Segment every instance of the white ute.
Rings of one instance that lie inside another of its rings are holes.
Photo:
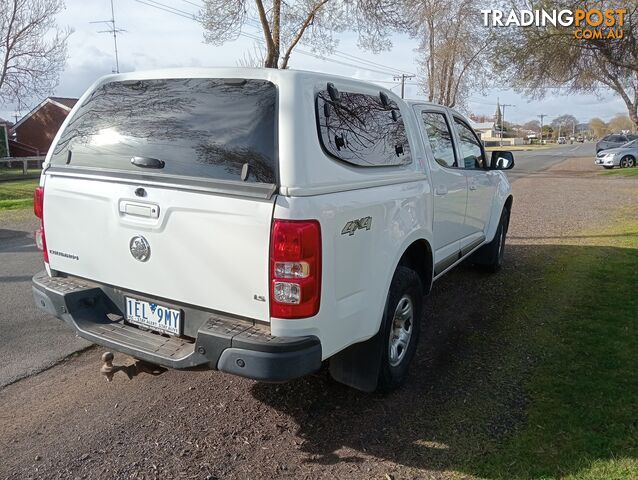
[[[66,120],[47,155],[33,207],[42,224],[36,239],[43,251],[46,270],[33,277],[35,304],[69,323],[79,335],[95,343],[148,362],[174,368],[208,367],[259,380],[284,381],[311,373],[328,360],[333,378],[364,391],[389,390],[402,383],[417,345],[423,301],[435,280],[465,259],[495,272],[501,264],[512,202],[511,186],[502,171],[514,165],[511,152],[493,152],[490,160],[467,120],[452,109],[423,102],[405,102],[387,89],[352,79],[300,71],[231,68],[170,70],[113,75],[100,79],[84,94]]]

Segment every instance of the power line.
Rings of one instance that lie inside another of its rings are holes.
[[[383,71],[366,65],[376,63],[365,60],[360,60],[355,57],[349,62],[344,61],[332,58],[327,58],[318,54],[298,48],[294,52],[318,59],[322,61],[329,62],[354,68],[364,70],[383,75],[392,76],[397,74],[389,69]],[[197,22],[202,23],[194,14],[165,4],[154,0],[134,0],[141,4]],[[246,32],[239,32],[240,36],[262,42],[264,40],[260,37],[256,36]],[[342,52],[336,52],[343,56],[349,55]],[[362,64],[353,64],[354,61],[364,63]],[[248,17],[248,20],[257,21]],[[396,71],[401,72],[401,70],[392,69]],[[388,68],[379,64],[383,68]]]
[[[134,0],[137,2],[144,5],[169,13],[200,23],[196,15],[186,11],[178,9],[162,3],[151,0]]]
[[[361,64],[366,64],[375,67],[384,69],[389,72],[383,74],[395,75],[404,73],[410,75],[415,75],[411,72],[410,72],[381,64],[367,59],[363,59],[355,56],[351,54],[334,49],[331,53],[331,55],[337,56],[345,59],[350,61],[354,61]],[[247,22],[258,28],[261,28],[261,21],[253,17],[246,17]],[[297,49],[294,51],[298,52],[301,50]]]

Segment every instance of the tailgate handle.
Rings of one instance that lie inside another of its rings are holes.
[[[119,211],[124,214],[142,217],[153,218],[159,218],[159,206],[155,204],[142,203],[138,203],[126,201],[121,201],[119,207]]]

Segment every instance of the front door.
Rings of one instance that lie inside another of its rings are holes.
[[[431,180],[434,196],[433,240],[435,268],[435,276],[458,260],[461,246],[460,240],[463,236],[467,199],[468,195],[467,178],[462,169],[459,168],[450,119],[445,110],[434,107],[422,108],[417,112],[422,122],[422,130],[426,147],[430,148],[431,154],[427,155],[431,174]]]
[[[458,153],[462,170],[468,181],[468,198],[461,249],[464,254],[481,244],[485,239],[485,233],[490,220],[496,188],[497,180],[494,173],[487,169],[487,161],[485,153],[480,141],[471,128],[460,118],[454,116],[454,126],[456,130]]]

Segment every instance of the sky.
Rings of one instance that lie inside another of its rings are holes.
[[[192,19],[166,12],[158,7],[158,3],[171,6],[184,12],[196,14],[202,0],[114,0],[117,27],[126,30],[117,37],[121,72],[170,67],[237,66],[240,59],[254,50],[254,40],[243,36],[218,48],[204,43],[202,26]],[[54,93],[58,96],[78,97],[98,78],[114,71],[115,65],[112,35],[100,31],[108,28],[106,24],[90,23],[111,19],[110,0],[66,0],[66,9],[57,17],[58,25],[75,30],[69,39],[67,64]],[[322,59],[293,50],[290,68],[331,73],[375,82],[398,93],[400,89],[393,77],[401,73],[418,73],[415,49],[419,41],[404,35],[393,35],[393,50],[374,55],[358,48],[355,34],[342,34],[335,54]],[[541,100],[531,100],[510,89],[505,88],[471,93],[465,113],[494,115],[497,99],[502,103],[514,105],[506,108],[505,121],[519,123],[535,119],[540,114],[546,114],[545,123],[562,114],[572,114],[582,123],[595,116],[608,120],[615,115],[627,113],[622,100],[610,93],[597,97],[593,95],[562,96],[553,94]],[[408,81],[406,87],[406,98],[423,98],[416,78]],[[12,105],[0,105],[0,117],[14,121],[15,110]],[[257,27],[249,26],[243,30],[250,35],[260,35]],[[33,99],[28,106],[35,107],[43,99]],[[28,108],[23,108],[20,116],[28,113]],[[309,46],[300,49],[310,53]]]

